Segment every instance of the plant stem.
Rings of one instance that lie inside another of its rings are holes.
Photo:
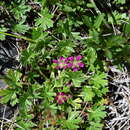
[[[29,41],[35,43],[36,41],[26,37],[22,36],[9,33],[1,32],[0,33],[1,34],[2,34],[13,37],[26,40],[27,41]]]

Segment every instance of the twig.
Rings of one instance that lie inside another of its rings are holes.
[[[5,117],[6,105],[4,107],[3,118]],[[1,125],[1,130],[3,130],[3,123],[4,125],[3,121],[3,119]]]
[[[79,116],[80,117],[81,117],[86,108],[86,107],[88,103],[86,102],[84,107]]]
[[[54,15],[58,8],[58,5],[52,12],[53,16]]]
[[[0,120],[4,120],[8,122],[5,123],[12,123],[19,128],[23,129],[21,130],[26,130],[24,128],[16,123],[11,121],[11,120],[4,118],[0,118]],[[3,130],[3,129],[2,128],[2,130]]]
[[[81,37],[82,40],[90,39],[95,38],[91,36],[87,36],[89,37]],[[113,33],[110,33],[101,35],[103,37],[105,37],[113,35]]]
[[[117,35],[116,30],[114,26],[113,22],[111,22],[113,30],[115,35]]]

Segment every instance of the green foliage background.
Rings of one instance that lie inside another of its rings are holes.
[[[3,77],[8,85],[8,89],[4,90],[0,90],[1,102],[12,106],[19,105],[19,114],[16,119],[16,123],[23,128],[13,127],[16,129],[24,129],[29,130],[34,128],[37,129],[57,129],[59,128],[73,130],[79,129],[94,130],[102,130],[104,125],[103,119],[106,116],[105,105],[107,101],[106,96],[108,91],[108,81],[107,76],[110,65],[119,65],[123,63],[130,63],[129,45],[130,23],[127,4],[127,1],[123,0],[116,0],[110,3],[111,7],[108,6],[107,1],[87,0],[41,0],[18,0],[6,1],[7,0],[0,2],[0,10],[1,14],[0,23],[0,40],[5,40],[5,36],[7,35],[15,37],[19,39],[19,43],[26,46],[26,48],[21,50],[20,59],[22,65],[22,69],[17,71],[9,70],[7,76]],[[68,70],[55,70],[52,60],[57,59],[62,56],[66,58],[69,56],[76,56],[78,55],[82,55],[85,66],[82,70],[75,72]],[[71,95],[72,97],[63,104],[57,104],[55,97],[57,92],[63,92]],[[65,84],[70,82],[73,84],[70,88]],[[13,34],[8,32],[8,31],[13,32]]]

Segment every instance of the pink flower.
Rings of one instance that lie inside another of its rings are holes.
[[[77,61],[81,60],[82,58],[81,54],[80,56],[79,54],[76,58]]]
[[[67,69],[67,66],[62,67],[65,69]]]
[[[81,61],[79,64],[78,62],[79,67],[84,67],[84,65]]]
[[[61,56],[59,59],[60,61],[64,61],[65,58]]]
[[[65,93],[61,92],[59,92],[58,94],[57,92],[57,96],[56,94],[55,100],[57,100],[58,104],[63,104],[66,100],[67,102],[67,95]]]
[[[73,97],[69,94],[65,94],[64,92],[61,92],[57,93],[57,94],[55,98],[56,101],[57,99],[58,104],[62,104],[68,100],[70,98],[71,98]]]
[[[75,57],[72,56],[68,58],[68,62],[69,60],[68,64],[68,68],[72,68],[74,72],[78,71],[79,69],[84,67],[84,65],[81,61],[82,57],[83,56],[79,55]]]
[[[54,58],[53,63],[57,64],[58,65],[54,68],[58,69],[62,69],[62,68],[66,69],[67,67],[67,59],[65,59],[65,58],[61,56],[58,60],[55,60]]]
[[[74,61],[74,57],[72,56],[67,58],[69,59],[67,60]]]
[[[73,63],[68,63],[67,65],[69,68],[73,66]]]
[[[84,67],[84,65],[81,60],[82,58],[82,56],[80,55],[76,56],[71,56],[67,58],[62,57],[62,56],[57,60],[55,60],[54,58],[53,63],[57,64],[56,69],[63,69],[72,68],[74,72],[79,70],[81,70],[79,69]]]

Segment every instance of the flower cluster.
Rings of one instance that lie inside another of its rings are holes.
[[[67,58],[61,57],[57,60],[55,59],[54,58],[53,63],[57,64],[56,65],[56,69],[63,69],[72,68],[74,72],[75,71],[78,71],[79,69],[84,67],[84,65],[81,60],[82,58],[82,56],[80,55],[76,56],[71,56]]]
[[[56,101],[57,99],[58,104],[62,104],[67,101],[68,98],[71,98],[71,95],[68,95],[63,92],[59,92],[59,94],[58,92],[55,98]]]

